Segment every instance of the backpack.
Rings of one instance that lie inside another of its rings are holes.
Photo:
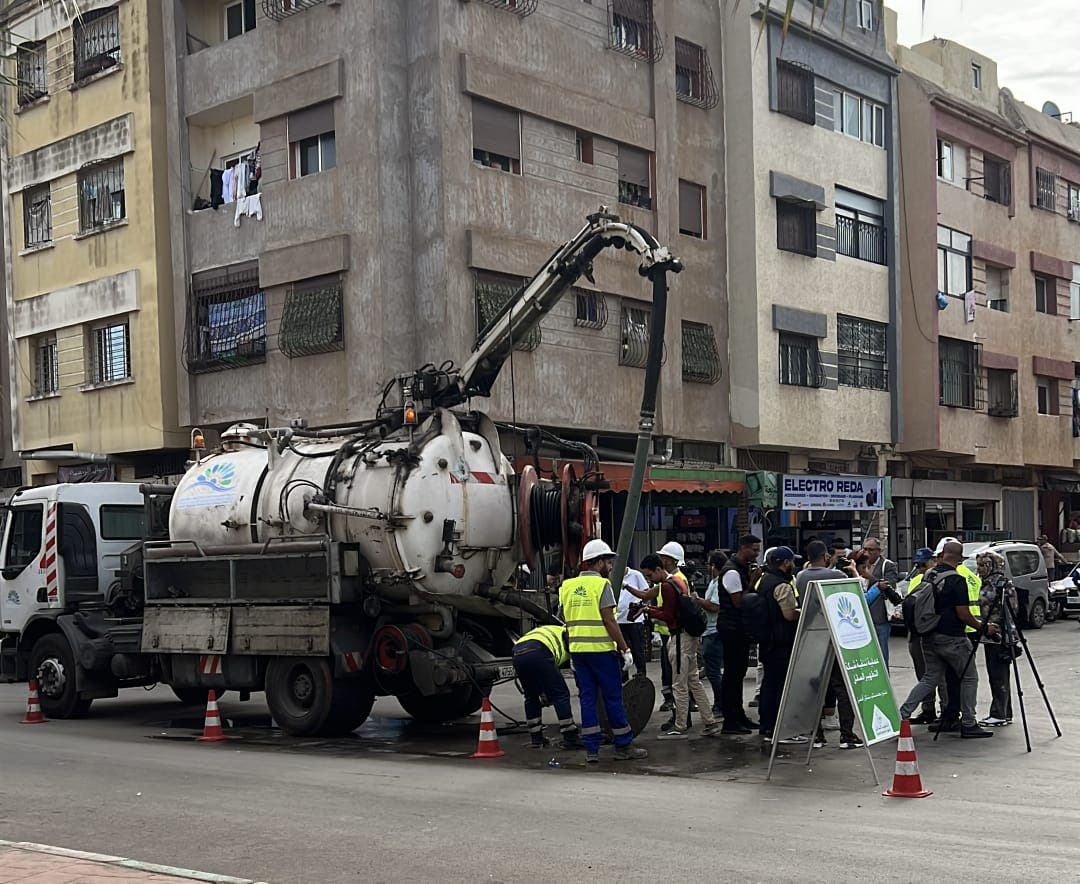
[[[774,638],[773,610],[770,600],[756,590],[743,593],[740,610],[743,629],[745,633],[751,640],[761,643],[771,642]]]
[[[925,636],[935,631],[940,622],[941,616],[936,607],[937,596],[946,577],[959,576],[955,570],[951,570],[941,572],[935,571],[927,573],[914,591],[906,595],[902,603],[902,613],[905,624],[910,631],[919,636]]]
[[[694,598],[687,593],[684,593],[677,583],[669,580],[669,584],[675,588],[677,593],[679,628],[690,636],[700,637],[707,627],[707,615]]]

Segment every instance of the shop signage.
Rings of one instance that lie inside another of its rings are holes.
[[[782,484],[782,510],[883,510],[885,506],[883,479],[875,477],[793,475],[784,474]]]

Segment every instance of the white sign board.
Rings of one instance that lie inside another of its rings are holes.
[[[885,506],[884,484],[883,479],[875,477],[793,475],[784,474],[782,478],[782,510],[883,510]]]

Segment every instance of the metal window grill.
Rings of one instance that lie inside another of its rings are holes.
[[[675,81],[677,99],[704,109],[711,109],[719,103],[719,91],[709,63],[707,52],[704,48],[688,41],[675,38]]]
[[[624,304],[622,308],[621,325],[621,346],[619,360],[620,365],[642,368],[646,367],[648,358],[649,342],[650,311],[649,307],[637,307]]]
[[[325,0],[263,0],[262,6],[267,17],[276,21],[281,21],[293,15],[300,13],[305,10],[321,4]]]
[[[944,406],[969,409],[979,409],[984,405],[985,393],[982,373],[980,372],[979,345],[957,340],[942,338],[939,341],[939,404]]]
[[[837,213],[836,218],[836,231],[837,253],[843,255],[878,264],[886,264],[885,228],[881,225]]]
[[[654,18],[652,0],[608,0],[610,48],[634,58],[654,63],[661,59],[664,51],[661,37]]]
[[[78,174],[78,190],[80,221],[80,231],[85,232],[124,219],[126,214],[123,159],[88,167]]]
[[[603,294],[582,289],[575,288],[576,311],[575,320],[576,326],[600,330],[605,327],[608,317],[608,312],[606,300]]]
[[[777,200],[776,206],[777,218],[777,245],[779,249],[813,257],[817,256],[816,231],[816,208],[814,204],[785,200]]]
[[[51,200],[50,185],[48,183],[24,191],[23,196],[24,231],[24,247],[29,247],[46,243],[51,240]]]
[[[815,78],[813,69],[801,63],[777,58],[776,83],[777,110],[781,113],[812,125],[816,120],[816,101]]]
[[[59,391],[58,351],[55,336],[49,336],[38,341],[36,347],[34,370],[34,395],[41,396],[53,394]]]
[[[113,7],[84,12],[74,25],[74,81],[77,83],[120,63],[121,57],[119,18],[118,8]]]
[[[482,0],[480,1],[497,8],[511,12],[522,17],[526,17],[534,12],[537,6],[538,0]]]
[[[1053,211],[1056,205],[1056,177],[1054,173],[1038,167],[1036,173],[1037,207]]]
[[[682,377],[684,381],[699,383],[716,384],[722,376],[722,367],[713,329],[711,325],[683,322],[682,327]]]
[[[477,339],[483,336],[502,314],[522,288],[521,282],[517,278],[509,277],[481,276],[477,275],[474,284],[474,294],[477,314],[476,321],[478,331]],[[537,323],[521,340],[514,342],[514,349],[527,352],[535,350],[542,341],[541,329]]]
[[[1018,416],[1018,391],[1017,372],[1008,370],[987,369],[987,414],[993,417],[1013,418]]]
[[[44,41],[25,43],[19,46],[16,53],[17,85],[17,99],[20,107],[25,106],[47,95],[47,56],[46,45]]]
[[[91,346],[89,379],[91,384],[102,384],[126,379],[131,376],[129,327],[126,321],[97,328],[91,332]]]
[[[344,348],[342,298],[342,285],[339,277],[329,277],[293,286],[286,295],[278,338],[279,349],[289,358],[293,358],[340,350]]]
[[[781,333],[779,344],[779,384],[815,388],[823,387],[825,383],[825,373],[820,358],[817,339],[802,335]]]
[[[838,383],[842,385],[875,390],[888,390],[888,379],[886,340],[886,326],[880,323],[846,316],[837,316],[837,339]]]
[[[189,304],[184,350],[185,364],[190,373],[202,373],[223,370],[265,361],[266,351],[266,296],[259,286],[257,266],[238,269],[226,269],[204,277],[193,283]]]
[[[14,467],[0,470],[0,487],[5,488],[14,488],[22,485],[22,471],[20,467]]]

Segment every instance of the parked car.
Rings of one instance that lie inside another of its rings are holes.
[[[1080,614],[1080,564],[1076,564],[1068,576],[1051,584],[1051,590],[1054,597],[1061,597],[1061,614],[1063,618],[1073,614]]]

